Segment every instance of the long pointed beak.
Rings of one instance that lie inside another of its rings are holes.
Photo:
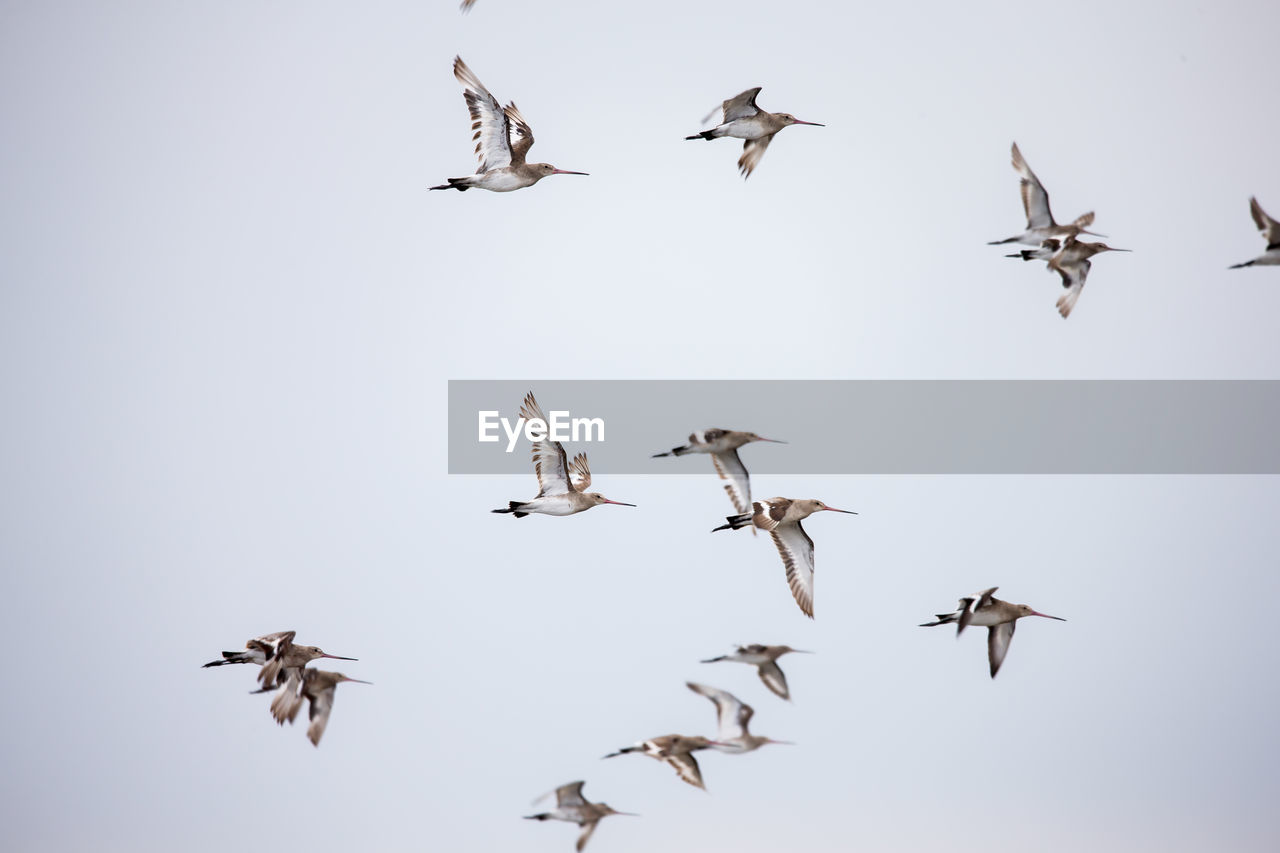
[[[613,500],[605,499],[604,503],[633,507],[638,506],[634,504],[615,501]]]
[[[1068,621],[1061,617],[1052,616],[1038,612],[1032,611],[1032,615],[1039,616],[1045,618],[1053,619],[1059,621]]]
[[[809,650],[791,649],[790,652],[795,653],[816,654],[816,652]]]
[[[794,742],[787,741],[771,739],[772,738],[766,738],[767,743],[783,745],[798,745]]]
[[[614,810],[613,814],[627,816],[643,816],[637,813],[632,813]]]
[[[1089,231],[1082,228],[1080,233],[1101,237],[1105,239],[1107,235],[1096,232]]]
[[[761,437],[759,437],[755,440],[773,443],[789,443],[784,440],[779,440]]]
[[[339,656],[328,654],[321,654],[320,656],[324,658],[336,659],[341,660],[348,660],[355,661],[359,659],[351,657],[347,657]]]
[[[825,126],[824,124],[813,122],[799,120],[795,120],[796,124],[816,126]]]
[[[367,684],[372,685],[373,682],[357,679],[346,677],[343,680],[347,682],[351,682]]]
[[[824,511],[831,511],[843,513],[848,514],[859,514],[854,511],[850,511],[828,507],[824,507]]]
[[[1131,252],[1133,250],[1125,249],[1121,248],[1107,247],[1107,251]]]
[[[588,175],[589,173],[573,171],[557,169],[553,169],[553,174],[581,175]]]

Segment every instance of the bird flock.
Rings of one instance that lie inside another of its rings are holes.
[[[795,602],[805,616],[814,618],[814,544],[801,522],[817,512],[858,513],[828,506],[820,500],[777,497],[752,501],[748,472],[737,451],[752,442],[787,443],[751,432],[709,428],[691,433],[686,444],[655,454],[653,458],[678,457],[696,453],[708,454],[736,513],[711,531],[749,529],[769,532],[783,562],[787,583]],[[702,769],[693,753],[708,750],[737,754],[753,751],[765,745],[790,743],[750,733],[749,725],[755,710],[726,690],[688,681],[687,688],[711,701],[717,709],[716,736],[665,734],[642,740],[603,756],[609,758],[631,754],[645,755],[670,766],[682,781],[705,791]],[[603,504],[634,506],[586,491],[592,480],[586,453],[578,453],[571,461],[563,445],[544,434],[540,437],[530,436],[531,456],[539,488],[538,496],[528,501],[514,501],[491,512],[522,518],[538,514],[556,517],[577,514]],[[922,627],[957,624],[957,638],[970,625],[987,627],[989,672],[994,679],[1005,659],[1017,620],[1031,615],[1063,621],[1022,604],[1013,604],[994,598],[994,587],[960,599],[955,612],[937,615],[936,621],[922,623]],[[603,817],[621,813],[602,803],[591,803],[582,796],[582,779],[556,788],[557,808],[527,817],[538,821],[559,820],[576,823],[581,829],[576,850],[581,851]],[[738,645],[732,653],[706,659],[702,663],[738,662],[755,666],[764,686],[780,699],[791,701],[790,688],[777,660],[786,653],[813,653],[783,645]],[[532,392],[526,394],[519,410],[525,421],[548,422]]]
[[[527,163],[527,155],[534,142],[532,128],[512,101],[504,108],[459,56],[454,58],[453,75],[464,86],[464,98],[470,115],[479,167],[474,175],[446,179],[446,183],[429,189],[465,191],[474,188],[505,192],[526,188],[553,174],[584,175],[588,173],[559,169],[547,163]],[[1106,236],[1085,229],[1094,221],[1094,212],[1084,213],[1069,224],[1058,224],[1051,213],[1048,194],[1014,142],[1012,146],[1012,164],[1020,179],[1020,191],[1027,223],[1023,234],[991,242],[991,246],[1018,243],[1034,247],[1007,255],[1011,258],[1045,261],[1047,270],[1060,275],[1064,289],[1055,306],[1064,319],[1070,316],[1080,296],[1092,266],[1091,258],[1103,252],[1130,251],[1079,239],[1081,235]],[[744,179],[753,173],[777,132],[792,125],[825,126],[787,114],[765,112],[755,103],[762,87],[753,87],[728,100],[702,120],[705,125],[719,112],[721,120],[716,126],[685,137],[689,140],[712,140],[727,137],[745,140],[737,166]],[[1228,268],[1258,265],[1280,265],[1280,225],[1263,211],[1255,197],[1250,199],[1251,214],[1268,247],[1260,257]],[[466,12],[475,0],[466,0],[461,7]]]
[[[712,531],[749,529],[769,533],[782,561],[789,590],[803,615],[814,618],[814,544],[801,522],[818,512],[857,513],[831,507],[819,500],[776,497],[752,500],[748,472],[738,453],[743,446],[759,442],[787,444],[752,432],[709,428],[691,433],[685,445],[652,455],[656,458],[708,454],[735,512]],[[462,86],[480,167],[471,175],[451,178],[430,190],[509,192],[529,187],[550,175],[586,175],[527,160],[535,139],[531,125],[512,101],[503,107],[459,56],[454,59],[453,74]],[[309,668],[309,663],[322,658],[353,660],[294,643],[293,630],[251,638],[242,651],[225,651],[205,668],[237,664],[258,664],[256,694],[273,693],[269,710],[277,724],[293,723],[304,701],[309,703],[308,739],[318,747],[331,714],[337,685],[344,682],[366,683],[339,673]],[[1051,212],[1048,193],[1015,143],[1011,150],[1013,168],[1018,175],[1026,226],[1021,233],[989,244],[1030,246],[1005,256],[1013,259],[1044,262],[1048,271],[1059,275],[1064,289],[1055,306],[1064,319],[1074,311],[1092,266],[1091,259],[1102,253],[1131,251],[1080,238],[1104,235],[1088,230],[1096,218],[1092,210],[1060,225]],[[789,744],[749,732],[755,709],[727,691],[700,683],[686,682],[687,688],[715,705],[715,736],[666,734],[639,741],[603,756],[645,755],[671,767],[682,782],[706,791],[696,752],[746,753],[768,744]],[[531,441],[538,494],[529,500],[514,500],[492,512],[520,519],[533,515],[568,516],[602,505],[634,506],[588,490],[593,480],[585,453],[569,458],[561,442],[545,438]],[[702,121],[705,126],[719,113],[718,124],[684,138],[709,141],[726,137],[744,140],[737,167],[745,180],[755,171],[777,132],[792,125],[824,126],[789,114],[764,112],[756,103],[762,87],[754,87],[726,100]],[[921,626],[956,625],[958,637],[971,625],[988,628],[988,670],[993,679],[1005,660],[1018,620],[1030,616],[1066,621],[995,597],[997,586],[959,599],[957,608]],[[633,814],[585,799],[582,780],[563,784],[534,802],[555,796],[555,807],[526,819],[568,821],[581,827],[575,850],[582,851],[604,816]],[[777,659],[790,653],[813,654],[785,645],[738,645],[731,653],[706,659],[702,663],[736,662],[756,667],[763,686],[777,697],[790,703],[792,694]],[[1229,267],[1280,265],[1280,225],[1251,197],[1249,211],[1267,247],[1261,256]],[[526,421],[547,420],[531,391],[524,399],[519,412]],[[461,11],[468,12],[476,0],[462,0]]]

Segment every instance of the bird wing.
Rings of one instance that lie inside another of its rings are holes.
[[[758,114],[760,110],[754,101],[763,87],[756,87],[745,91],[734,97],[722,102],[723,124],[742,118],[750,117]]]
[[[1028,230],[1056,225],[1050,211],[1048,195],[1043,186],[1027,164],[1015,142],[1012,147],[1012,165],[1021,177],[1020,188],[1026,216]]]
[[[1061,275],[1066,292],[1061,295],[1057,301],[1057,309],[1063,318],[1067,318],[1073,309],[1081,293],[1092,263],[1087,259],[1081,259],[1077,262],[1063,265],[1050,263]]]
[[[540,489],[539,496],[566,494],[574,490],[569,478],[567,456],[561,443],[545,438],[532,444],[532,457]],[[537,419],[548,425],[548,420],[530,391],[526,396],[521,407],[521,415],[526,421]]]
[[[759,163],[772,139],[775,134],[769,134],[758,139],[748,140],[744,142],[743,152],[738,162],[738,166],[744,179],[750,176]]]
[[[782,522],[792,502],[790,499],[778,497],[754,501],[752,505],[753,511],[753,524],[763,529],[772,531]]]
[[[458,55],[454,64],[454,76],[465,87],[464,96],[472,121],[473,138],[476,142],[476,151],[480,164],[477,174],[512,165],[513,159],[508,116],[493,96]]]
[[[573,490],[584,493],[591,483],[591,475],[586,454],[578,453],[569,464],[569,470],[571,477]]]
[[[761,680],[769,690],[784,700],[790,699],[785,675],[776,662],[767,662],[758,666],[758,673]]]
[[[733,740],[747,735],[747,727],[754,710],[726,691],[687,681],[689,689],[711,700],[715,705],[717,710],[718,730],[717,739],[722,741]]]
[[[988,643],[988,649],[991,678],[995,677],[1007,653],[1010,642],[1016,628],[1016,621],[1010,621],[989,628]]]
[[[301,668],[288,668],[272,701],[270,707],[271,714],[278,724],[283,725],[287,720],[291,725],[297,716],[304,699],[302,692],[303,681]]]
[[[336,684],[332,684],[322,689],[316,690],[308,689],[312,679],[308,679],[304,684],[303,689],[306,696],[310,701],[309,712],[310,724],[308,728],[307,735],[313,745],[317,746],[327,726],[334,701],[336,690]]]
[[[736,449],[710,455],[719,478],[726,481],[724,487],[738,514],[748,513],[751,509],[749,477],[747,470],[741,461]]]
[[[803,613],[813,619],[814,569],[814,544],[802,527],[799,521],[795,523],[779,526],[770,531],[771,535],[784,563],[787,580],[793,595]]]
[[[582,794],[582,788],[586,782],[580,780],[563,785],[554,790],[558,808],[571,807],[580,807],[586,805],[586,801]]]
[[[958,618],[957,637],[967,627],[978,610],[990,605],[992,595],[999,587],[992,587],[974,596],[960,599],[958,609]]]
[[[474,4],[477,0],[462,0],[460,5],[460,9],[464,12],[468,11]]]
[[[284,657],[290,650],[295,632],[281,632],[277,635],[266,635],[277,637],[270,649],[267,660],[258,674],[258,679],[265,690],[279,683],[284,665]],[[265,641],[268,637],[258,638]]]
[[[582,825],[582,829],[575,846],[575,850],[581,853],[592,835],[599,821],[599,817],[594,819],[585,821]]]
[[[691,753],[685,752],[666,756],[663,761],[675,770],[680,779],[693,786],[705,789],[698,763]]]
[[[1251,214],[1260,232],[1267,243],[1268,250],[1280,248],[1280,222],[1268,216],[1263,210],[1255,197],[1251,197],[1250,202]]]
[[[531,127],[519,111],[514,102],[510,102],[503,111],[508,121],[510,131],[514,132],[515,140],[511,147],[512,165],[519,166],[525,164],[527,155],[534,142],[533,133]]]

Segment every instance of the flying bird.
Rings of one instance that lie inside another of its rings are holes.
[[[1005,657],[1016,626],[1016,620],[1028,616],[1036,616],[1062,621],[1067,620],[1038,612],[1026,604],[1017,605],[994,598],[993,594],[999,587],[992,587],[974,596],[960,598],[956,612],[946,614],[937,614],[937,621],[922,623],[922,628],[953,623],[957,625],[957,638],[968,625],[988,627],[988,654],[991,679],[995,677]]]
[[[526,819],[542,821],[551,819],[575,823],[582,829],[574,849],[581,853],[601,819],[610,815],[639,816],[632,813],[618,811],[603,803],[591,803],[585,800],[582,794],[583,781],[576,781],[561,786],[554,791],[557,803],[553,811],[527,816]],[[536,802],[550,795],[543,795]]]
[[[769,690],[784,700],[790,701],[789,691],[785,675],[776,662],[780,656],[790,653],[812,654],[812,652],[796,649],[786,645],[770,645],[752,644],[737,647],[732,654],[724,655],[701,661],[705,663],[728,661],[745,663],[757,667],[759,678]]]
[[[695,787],[705,790],[699,766],[692,753],[712,746],[714,742],[704,737],[671,734],[655,737],[621,749],[604,756],[606,758],[635,753],[646,755],[670,766],[675,770],[680,779]]]
[[[754,713],[754,709],[726,691],[693,682],[686,682],[686,686],[694,692],[712,701],[717,711],[718,731],[714,742],[708,744],[713,748],[723,752],[738,754],[753,751],[766,744],[793,744],[789,742],[749,734],[749,723]]]
[[[1099,253],[1109,251],[1128,252],[1132,250],[1110,247],[1100,242],[1090,243],[1077,241],[1074,237],[1070,237],[1050,255],[1047,266],[1049,270],[1058,272],[1062,279],[1063,286],[1066,290],[1057,301],[1057,307],[1060,314],[1064,319],[1070,315],[1080,295],[1092,265],[1089,258]],[[1056,241],[1045,241],[1051,243]]]
[[[465,12],[469,11],[476,1],[477,0],[462,0],[460,6],[460,10],[465,13]]]
[[[352,678],[340,673],[318,670],[306,670],[302,682],[301,693],[309,702],[309,712],[310,724],[306,735],[316,747],[325,731],[332,709],[337,685],[344,682],[352,682],[366,684],[372,683]]]
[[[555,174],[584,175],[588,173],[561,170],[545,163],[526,163],[527,155],[534,142],[533,131],[512,101],[504,109],[459,56],[454,61],[454,76],[464,85],[464,96],[472,121],[473,136],[480,165],[475,175],[447,179],[449,183],[429,188],[435,190],[480,188],[496,192],[508,192],[531,186],[543,178]]]
[[[777,497],[753,502],[753,512],[725,517],[728,523],[712,530],[738,529],[750,525],[770,533],[785,566],[787,580],[795,600],[804,614],[813,619],[814,571],[814,544],[802,527],[801,521],[818,511],[831,511],[852,514],[856,512],[832,508],[815,499],[798,500]]]
[[[591,475],[585,453],[578,453],[570,463],[561,443],[546,438],[532,443],[532,456],[539,485],[539,494],[530,501],[510,501],[507,508],[491,510],[495,513],[511,513],[518,519],[533,513],[561,516],[573,515],[601,504],[632,506],[636,505],[611,500],[598,493],[584,491],[591,485]],[[524,399],[520,414],[525,421],[540,420],[544,425],[549,422],[530,391]]]
[[[1052,238],[1065,239],[1082,233],[1097,236],[1105,236],[1084,230],[1093,222],[1094,212],[1084,214],[1068,225],[1057,225],[1050,210],[1048,193],[1027,164],[1015,142],[1012,146],[1012,165],[1020,176],[1020,191],[1027,219],[1026,230],[1021,234],[998,241],[991,241],[988,245],[998,245],[1016,242],[1038,247],[1046,240]]]
[[[749,475],[738,454],[738,448],[752,442],[787,443],[780,440],[765,438],[755,433],[709,428],[691,434],[686,445],[662,453],[654,454],[653,458],[672,456],[681,456],[694,453],[710,454],[714,466],[719,478],[726,481],[724,487],[737,513],[743,514],[750,512],[752,503],[750,495]]]
[[[722,121],[718,126],[687,137],[686,140],[711,140],[726,136],[745,140],[738,166],[745,180],[753,172],[773,138],[781,129],[794,124],[820,126],[825,126],[818,123],[799,120],[790,114],[765,112],[756,105],[756,98],[763,87],[754,87],[722,103]],[[703,120],[708,122],[714,115],[714,111]]]
[[[1280,222],[1268,216],[1263,210],[1255,197],[1250,197],[1250,209],[1252,217],[1267,245],[1266,250],[1260,257],[1228,267],[1232,269],[1241,268],[1256,265],[1280,265]]]

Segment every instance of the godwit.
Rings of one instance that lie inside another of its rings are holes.
[[[574,848],[581,853],[602,817],[613,815],[639,816],[632,813],[618,811],[603,803],[591,803],[585,800],[581,791],[585,781],[576,781],[561,786],[554,791],[557,801],[556,807],[553,811],[527,816],[526,819],[542,821],[550,819],[576,823],[582,830]],[[545,795],[534,802],[545,799]]]
[[[783,744],[792,745],[791,742],[775,740],[767,737],[751,735],[748,730],[749,722],[754,712],[753,708],[726,691],[691,682],[685,682],[689,689],[711,700],[717,708],[718,730],[716,739],[709,744],[712,748],[728,753],[743,753],[753,751],[766,744]]]
[[[705,790],[699,766],[692,752],[710,747],[714,743],[702,736],[685,736],[673,734],[655,737],[603,756],[609,758],[625,754],[639,753],[651,757],[669,765],[676,770],[678,777],[691,785]]]
[[[565,516],[584,511],[600,504],[635,505],[611,500],[598,493],[586,492],[591,482],[591,475],[585,453],[578,453],[570,463],[561,442],[545,439],[533,442],[532,455],[540,490],[535,498],[527,502],[511,501],[508,508],[491,510],[495,513],[511,513],[518,519],[532,513]],[[521,415],[526,421],[538,420],[549,423],[530,391],[522,402]]]
[[[710,140],[726,136],[745,140],[742,154],[738,162],[739,169],[745,180],[753,172],[775,134],[785,127],[796,124],[804,125],[825,126],[817,123],[800,120],[789,114],[764,112],[758,107],[755,101],[762,87],[754,87],[722,103],[722,122],[714,128],[686,137],[686,140],[706,139]],[[714,115],[714,111],[703,120],[708,121]]]
[[[1250,204],[1251,215],[1267,245],[1266,251],[1260,256],[1252,260],[1230,266],[1231,269],[1240,268],[1256,265],[1280,265],[1280,222],[1268,216],[1263,210],[1255,197],[1250,197]]]
[[[273,633],[246,641],[244,651],[222,651],[223,659],[212,661],[203,665],[204,668],[233,664],[253,663],[261,666],[275,654],[278,644],[282,641],[289,644],[297,632],[291,631]]]
[[[302,690],[304,679],[304,669],[309,662],[321,658],[348,660],[357,659],[327,654],[318,647],[292,644],[293,632],[284,632],[277,641],[273,652],[265,662],[257,677],[261,685],[256,694],[276,690],[270,706],[273,718],[282,725],[286,721],[293,722],[305,697]]]
[[[561,170],[544,163],[526,164],[526,156],[534,142],[532,130],[513,102],[503,109],[459,56],[454,61],[454,76],[465,86],[464,97],[470,113],[480,165],[475,175],[447,179],[449,183],[429,188],[435,190],[479,188],[497,192],[508,192],[527,187],[552,174],[584,175],[588,173]],[[514,128],[516,138],[513,143],[511,136]]]
[[[1091,268],[1090,257],[1101,252],[1112,251],[1130,252],[1130,250],[1110,247],[1103,243],[1085,243],[1070,237],[1049,257],[1048,268],[1059,273],[1066,291],[1057,299],[1057,308],[1062,318],[1067,318],[1076,304]]]
[[[990,241],[989,246],[1016,242],[1038,247],[1047,239],[1072,237],[1081,233],[1104,236],[1084,230],[1094,220],[1094,212],[1089,212],[1079,217],[1070,225],[1058,225],[1051,214],[1048,195],[1043,186],[1027,164],[1015,142],[1012,146],[1012,165],[1021,177],[1020,188],[1027,220],[1026,231],[1019,235],[998,241]]]
[[[336,687],[339,683],[351,682],[368,684],[372,683],[348,677],[340,673],[318,670],[306,670],[302,682],[301,693],[309,702],[309,711],[310,723],[307,734],[313,745],[317,746],[325,730],[333,705]]]
[[[1017,605],[994,598],[992,594],[999,588],[993,587],[971,597],[960,598],[957,611],[947,614],[937,614],[937,621],[921,624],[922,628],[956,623],[958,637],[969,624],[988,627],[988,652],[991,678],[995,677],[1004,659],[1016,626],[1016,619],[1028,616],[1036,616],[1062,621],[1066,619],[1037,612],[1028,605]]]
[[[726,481],[724,488],[737,512],[742,514],[750,512],[752,502],[750,495],[749,475],[738,454],[738,449],[748,443],[760,441],[778,443],[787,442],[762,437],[752,432],[734,431],[711,428],[691,433],[688,444],[662,453],[654,454],[653,458],[701,453],[710,454],[718,477]]]
[[[832,508],[815,499],[798,500],[776,497],[753,502],[753,514],[746,513],[727,517],[727,524],[714,528],[712,532],[728,529],[737,529],[751,525],[770,533],[784,563],[788,583],[799,607],[808,617],[813,618],[814,571],[814,544],[802,527],[801,521],[817,511],[832,511],[849,514],[858,513]]]
[[[789,691],[785,676],[776,662],[779,657],[788,653],[813,653],[783,645],[772,646],[757,644],[737,646],[734,653],[700,661],[706,663],[726,661],[740,662],[756,666],[761,680],[769,690],[785,700],[790,701]]]

